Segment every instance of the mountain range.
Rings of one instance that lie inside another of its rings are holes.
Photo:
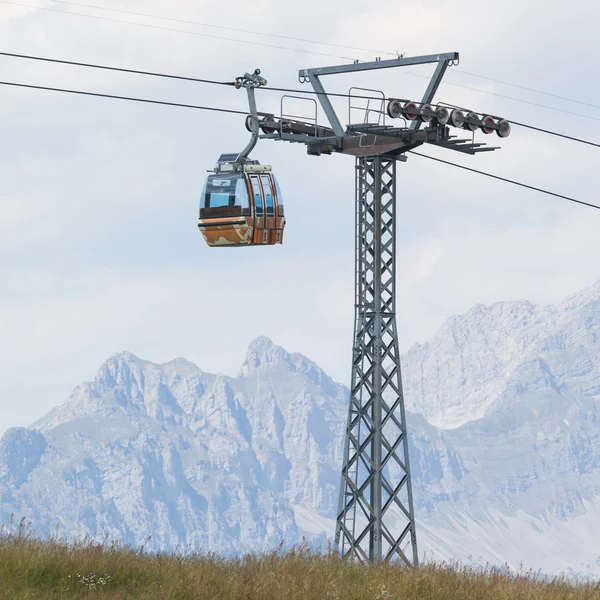
[[[116,540],[138,547],[148,540],[149,549],[173,551],[203,550],[229,555],[297,545],[304,537],[320,548],[333,536],[349,390],[331,379],[318,365],[300,354],[290,353],[264,336],[251,342],[237,377],[209,374],[182,358],[158,365],[124,351],[106,360],[92,382],[79,385],[67,400],[28,428],[10,428],[0,440],[0,524],[25,516],[39,535]],[[555,306],[537,306],[523,300],[475,306],[465,315],[449,318],[428,343],[414,346],[402,357],[419,552],[429,559],[522,566],[547,573],[600,575],[600,282]]]

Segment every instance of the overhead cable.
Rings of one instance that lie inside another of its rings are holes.
[[[572,98],[563,96],[529,87],[482,75],[462,70],[463,69],[454,69],[452,70],[463,74],[475,77],[509,86],[543,95],[557,99],[574,103],[594,108],[600,109],[600,105],[595,104]],[[58,0],[51,0],[56,1]]]
[[[398,56],[397,54],[376,50],[340,44],[319,41],[315,40],[284,35],[237,28],[229,26],[219,25],[185,19],[176,18],[146,13],[137,12],[94,5],[77,2],[72,2],[64,0],[49,0],[52,2],[111,12],[161,20],[205,27],[262,36],[327,46],[359,51],[370,52],[386,55]]]
[[[234,86],[234,82],[225,82],[194,77],[170,74],[104,65],[93,63],[89,63],[29,55],[5,52],[0,52],[0,56],[44,62],[104,70],[134,74],[185,81],[199,83],[210,84],[230,87]],[[373,96],[349,95],[349,94],[326,92],[317,92],[313,90],[308,90],[284,88],[272,87],[270,86],[266,88],[260,87],[261,90],[298,93],[313,95],[323,95],[327,96],[359,99],[378,100],[382,100],[381,97]]]
[[[441,83],[481,93],[494,96],[529,105],[554,111],[591,120],[600,121],[600,118],[576,112],[570,111],[523,99],[487,90],[453,82],[445,79]],[[396,71],[395,73],[399,75],[409,75],[430,80],[430,76],[420,74],[407,71]]]
[[[555,136],[573,141],[584,144],[600,148],[600,143],[598,143],[560,133],[530,125],[514,121],[510,121],[510,123],[521,127],[533,130]]]
[[[47,7],[25,4],[8,0],[0,0],[0,3],[4,4],[24,7],[86,18],[90,18],[104,21],[138,26],[153,29],[187,34],[215,39],[245,43],[253,45],[290,51],[323,56],[350,61],[354,61],[354,58],[336,55],[315,51],[280,46],[247,40],[242,40],[198,32],[136,22],[117,19],[95,15],[90,15],[68,11]]]
[[[150,99],[124,96],[68,89],[12,82],[0,81],[0,85],[73,94],[79,95],[121,100],[160,105],[218,112],[243,115],[248,115],[247,112],[230,109],[154,100]],[[448,161],[413,151],[409,151],[411,154],[439,162],[509,183],[586,206],[600,210],[600,206],[578,200],[574,198],[556,193],[489,173]]]
[[[29,55],[5,52],[0,52],[0,56],[60,64],[105,70],[134,74],[144,75],[163,78],[202,83],[220,85],[233,86],[234,82],[222,82],[213,80],[155,72],[147,71],[89,63]]]
[[[567,196],[553,192],[534,186],[526,184],[513,180],[469,167],[428,155],[423,154],[410,150],[411,154],[432,160],[462,169],[471,172],[486,176],[498,180],[539,192],[582,205],[600,210],[600,206],[583,201]]]
[[[398,57],[399,53],[327,42],[259,31],[235,28],[230,26],[219,25],[146,13],[136,12],[65,0],[50,0],[51,2],[88,8],[161,20],[181,23],[256,35],[314,44],[372,53],[378,55]],[[467,71],[457,68],[451,70],[466,75],[494,82],[558,99],[600,109],[599,105],[563,96],[495,78]]]
[[[283,50],[330,57],[355,62],[363,62],[353,57],[340,56],[327,53],[262,43],[253,41],[230,38],[197,32],[105,17],[85,14],[16,2],[9,0],[0,0],[0,3],[89,18],[161,30],[249,44]],[[400,56],[396,53],[386,52],[322,42],[293,37],[232,28],[179,19],[121,10],[60,0],[50,0],[57,2],[101,10],[112,11],[163,20],[183,22],[203,26],[226,29],[257,35],[262,35],[331,46],[393,56]],[[600,119],[579,113],[568,111],[518,98],[453,82],[445,79],[444,84],[450,85],[514,101],[593,120],[600,120]],[[473,76],[524,89],[538,93],[589,106],[600,108],[596,105],[517,85],[453,68],[455,70]],[[427,76],[407,71],[401,74],[430,79]]]
[[[242,111],[222,108],[188,104],[163,101],[134,97],[124,96],[77,90],[53,87],[19,83],[15,82],[0,81],[0,85],[57,92],[68,93],[77,95],[90,96],[105,98],[131,101],[152,104],[203,110],[244,115],[248,115],[247,111]]]
[[[509,119],[506,119],[513,125],[519,126],[525,128],[544,133],[550,135],[566,139],[595,147],[600,147],[600,143],[598,143],[554,131]],[[452,108],[458,109],[462,111],[467,111],[471,110],[460,106],[443,102],[442,105]],[[484,114],[496,119],[500,119],[503,118],[491,113],[485,112]]]
[[[591,120],[600,121],[600,118],[571,111],[566,111],[562,109],[553,107],[546,105],[533,102],[512,97],[494,93],[479,89],[467,86],[463,86],[459,84],[449,83],[453,85],[486,94],[494,95],[503,98],[513,100],[518,102],[535,106],[558,112]],[[417,75],[421,78],[426,76]]]
[[[244,111],[225,108],[219,108],[212,106],[201,106],[193,104],[185,104],[178,102],[168,102],[160,100],[152,100],[148,98],[139,98],[128,96],[119,96],[112,94],[103,94],[99,92],[90,92],[23,83],[18,83],[10,81],[0,81],[0,85],[5,85],[9,86],[54,92],[60,92],[68,94],[76,94],[82,96],[94,96],[100,98],[109,98],[117,100],[128,100],[132,102],[142,102],[148,104],[157,104],[165,106],[174,106],[182,108],[188,108],[241,115],[249,115]],[[600,209],[600,206],[579,200],[540,188],[503,177],[461,165],[445,160],[410,150],[411,154],[439,162],[468,171],[503,181],[545,194],[594,208]]]
[[[0,56],[74,66],[134,74],[192,82],[232,87],[234,82],[225,82],[201,78],[134,69],[76,61],[72,61],[38,56],[4,52],[0,52]],[[372,96],[353,95],[329,92],[318,92],[311,90],[271,87],[258,88],[262,90],[311,95],[349,98],[373,100],[388,100],[390,99]],[[507,119],[515,125],[562,138],[600,148],[600,143],[598,143],[527,124]],[[440,103],[447,106],[464,110],[469,110],[457,105],[446,103]],[[486,113],[495,118],[500,119],[497,115]]]

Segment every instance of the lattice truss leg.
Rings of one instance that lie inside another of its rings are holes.
[[[366,562],[388,561],[397,559],[409,566],[417,566],[418,561],[405,415],[395,314],[395,249],[396,161],[379,156],[356,159],[356,284],[355,325],[351,390],[336,532],[336,542],[343,556]]]

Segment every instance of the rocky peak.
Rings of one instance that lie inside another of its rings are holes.
[[[577,293],[570,296],[565,299],[560,308],[566,311],[576,310],[585,306],[596,306],[600,311],[600,279],[599,281]]]
[[[247,350],[246,356],[239,373],[239,377],[251,377],[256,373],[266,369],[283,368],[293,373],[297,373],[302,375],[312,382],[318,385],[323,385],[327,393],[336,395],[336,388],[343,388],[337,384],[315,363],[302,354],[298,353],[289,353],[283,348],[273,343],[271,339],[265,336],[260,336],[251,342]]]
[[[143,370],[147,362],[140,359],[135,355],[128,351],[123,351],[112,356],[101,366],[96,375],[95,382],[100,388],[108,390],[113,388],[118,385],[130,387],[133,386],[139,390],[143,388],[144,376]]]
[[[542,389],[564,389],[589,396],[595,395],[600,387],[597,330],[600,326],[600,282],[556,306],[541,306],[522,300],[475,306],[465,314],[448,319],[428,344],[414,346],[402,358],[407,408],[424,415],[429,422],[441,428],[454,428],[482,417],[497,403],[511,402],[515,395]]]
[[[291,355],[283,348],[274,344],[271,339],[265,336],[259,336],[249,344],[246,354],[245,359],[241,367],[239,375],[243,377],[247,377],[261,369],[277,366],[292,367]]]

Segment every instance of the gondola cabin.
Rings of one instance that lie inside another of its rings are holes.
[[[198,226],[208,246],[241,246],[282,244],[285,218],[279,186],[269,166],[259,164],[255,161],[239,164],[235,162],[237,155],[222,155],[215,172],[207,177],[201,196]]]

